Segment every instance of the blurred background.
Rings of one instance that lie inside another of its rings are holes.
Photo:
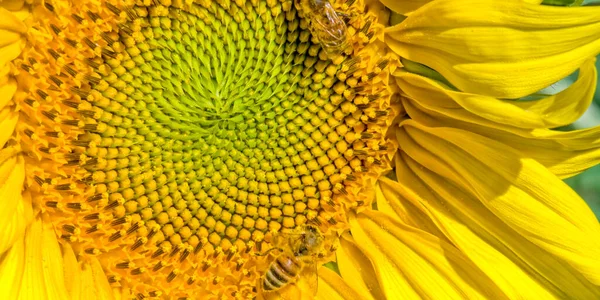
[[[564,180],[570,186],[585,200],[595,213],[597,218],[600,219],[600,164],[574,177]],[[576,122],[564,129],[569,130],[587,128],[600,125],[600,79],[597,85],[593,103],[585,114]],[[597,70],[600,70],[600,56],[597,57],[596,66]],[[565,83],[560,82],[558,83],[567,85],[577,77],[573,76],[575,78],[570,78]]]

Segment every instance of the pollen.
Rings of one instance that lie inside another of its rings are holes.
[[[23,117],[17,128],[18,139],[30,161],[26,184],[36,195],[37,206],[49,215],[63,242],[72,245],[78,257],[97,256],[112,285],[135,297],[191,298],[195,295],[208,295],[213,298],[241,297],[256,298],[256,283],[269,263],[260,253],[271,234],[308,223],[317,225],[323,233],[333,235],[347,228],[347,210],[369,206],[373,180],[388,169],[394,146],[385,134],[397,114],[390,107],[395,92],[387,85],[393,66],[379,38],[382,31],[374,14],[367,12],[360,2],[331,3],[347,15],[349,52],[333,57],[312,37],[306,21],[292,1],[218,1],[58,1],[34,6],[27,48],[13,64],[25,91],[15,97]]]

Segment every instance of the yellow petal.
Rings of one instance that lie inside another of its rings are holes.
[[[473,114],[497,123],[523,128],[553,128],[568,125],[575,121],[586,111],[592,100],[595,91],[597,74],[594,65],[595,59],[589,59],[582,65],[578,79],[568,88],[555,95],[550,96],[534,101],[519,101],[501,100],[491,97],[449,90],[433,80],[414,74],[403,72],[396,72],[396,81],[404,93],[410,98],[418,100],[425,105],[449,107],[461,107]]]
[[[427,65],[440,73],[450,82],[462,91],[502,98],[517,98],[525,96],[547,87],[572,73],[588,59],[600,52],[600,7],[556,7],[530,4],[515,0],[449,0],[447,1],[433,1],[417,10],[401,23],[387,30],[386,42],[394,52],[405,58]]]
[[[81,278],[80,299],[91,299],[89,300],[97,299],[99,300],[114,299],[113,293],[107,278],[100,264],[97,259],[92,257],[86,262],[81,264],[82,266]]]
[[[25,261],[25,255],[24,240],[22,239],[13,244],[9,251],[0,256],[0,299],[18,299],[19,291],[20,291]]]
[[[350,235],[347,233],[340,238],[340,248],[337,249],[336,254],[338,268],[341,275],[344,279],[352,283],[353,286],[364,294],[371,294],[373,299],[383,299],[385,298],[377,280],[376,274],[373,268],[371,260],[364,254],[356,244]]]
[[[63,255],[64,271],[64,283],[67,291],[69,295],[69,299],[78,300],[80,295],[81,281],[80,277],[81,273],[80,267],[75,255],[70,244],[65,243],[61,245]]]
[[[397,216],[402,222],[410,226],[418,228],[431,234],[441,239],[446,239],[445,235],[440,231],[428,215],[427,215],[411,202],[406,200],[399,194],[394,194],[392,195],[388,194],[384,195],[380,186],[376,185],[376,198],[377,210],[388,214]],[[399,158],[395,157],[396,165],[395,171],[398,172],[399,168],[398,163]]]
[[[6,66],[6,64],[14,59],[19,56],[22,50],[24,43],[21,39],[19,41],[9,44],[6,46],[0,47],[0,68],[2,68]]]
[[[503,144],[465,131],[449,128],[428,128],[408,119],[400,125],[402,129],[397,131],[399,143],[409,145],[409,137],[430,152],[404,149],[410,156],[424,165],[440,164],[437,173],[466,188],[480,199],[485,206],[503,221],[530,241],[567,262],[594,284],[600,284],[600,225],[591,211],[580,197],[565,184],[536,161],[521,157],[518,152]]]
[[[580,67],[578,78],[571,86],[555,95],[547,97],[534,101],[518,101],[514,104],[522,109],[539,115],[544,121],[547,127],[558,127],[568,125],[580,118],[587,110],[593,99],[597,84],[597,71],[595,67],[596,57],[588,60]]]
[[[0,110],[5,108],[5,107],[10,101],[15,93],[17,89],[17,82],[13,78],[9,78],[6,84],[1,85],[0,88]]]
[[[396,172],[402,175],[397,182],[384,178],[379,181],[385,195],[393,201],[395,194],[400,194],[428,213],[453,244],[467,256],[511,299],[546,299],[555,298],[596,299],[600,290],[566,263],[527,240],[497,217],[470,194],[417,163],[403,152],[401,162],[397,165]]]
[[[27,28],[23,21],[20,19],[24,14],[20,12],[12,12],[3,7],[3,4],[0,8],[0,69],[5,68],[7,63],[18,57],[21,52],[24,42],[21,35],[27,32]],[[20,3],[6,3],[7,8],[17,9]],[[0,109],[3,105],[4,99],[0,99]],[[3,98],[7,96],[0,93],[0,97]],[[7,90],[3,92],[9,92]]]
[[[352,279],[343,279],[335,272],[325,267],[321,267],[318,271],[319,279],[319,286],[316,299],[329,300],[345,300],[366,299],[370,299],[367,295],[359,293],[352,287],[353,281]]]
[[[19,113],[13,110],[15,109],[8,107],[5,108],[0,110],[0,128],[3,128],[0,131],[0,149],[4,147],[9,138],[11,137],[18,121]]]
[[[368,257],[372,260],[380,283],[387,299],[450,299],[483,298],[501,299],[505,297],[490,280],[452,245],[430,234],[402,223],[387,214],[375,211],[366,211],[350,218],[351,232],[357,243]]]
[[[411,12],[430,2],[431,0],[406,0],[402,1],[392,0],[380,0],[383,4],[391,10],[399,14],[406,14]]]
[[[21,10],[23,7],[25,3],[25,1],[23,0],[2,0],[4,1],[0,2],[0,7],[4,8],[10,11],[14,11]]]
[[[0,255],[12,246],[15,241],[22,239],[25,229],[29,222],[28,217],[31,217],[26,213],[30,212],[31,208],[27,209],[27,205],[31,206],[31,203],[25,203],[21,193],[25,176],[24,165],[23,159],[14,149],[8,148],[0,151],[0,220],[4,220],[0,224]]]
[[[565,132],[546,129],[524,129],[498,123],[482,118],[463,109],[450,108],[436,105],[427,101],[418,101],[406,98],[403,102],[403,106],[412,119],[429,127],[447,127],[460,128],[510,145],[524,157],[535,159],[561,178],[565,178],[576,175],[588,168],[600,163],[600,127]]]
[[[13,32],[20,33],[24,34],[27,30],[26,25],[14,14],[10,11],[0,6],[0,29]],[[6,36],[0,35],[0,45]]]
[[[63,256],[60,245],[59,245],[56,234],[52,225],[48,217],[42,222],[43,230],[42,235],[43,257],[42,261],[44,281],[47,288],[49,299],[66,299],[68,295],[65,284],[64,277],[64,269]]]
[[[2,47],[16,42],[20,40],[22,36],[21,34],[13,31],[9,31],[4,29],[0,29],[0,47]]]
[[[25,241],[25,268],[23,274],[23,280],[20,292],[19,299],[67,299],[68,295],[64,282],[62,254],[54,230],[50,224],[45,224],[39,216],[34,220],[26,234]]]

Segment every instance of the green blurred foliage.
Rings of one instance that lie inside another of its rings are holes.
[[[600,219],[600,164],[574,177],[564,180],[570,186],[585,200],[595,213],[598,219]],[[586,114],[569,129],[577,129],[600,125],[600,79],[596,87],[596,92],[594,96],[594,102]],[[596,68],[600,70],[600,56],[597,56]]]
[[[596,166],[574,177],[565,180],[565,182],[575,190],[588,204],[592,209],[598,218],[600,219],[600,166]]]

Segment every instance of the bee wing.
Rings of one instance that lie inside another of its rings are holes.
[[[300,280],[305,287],[304,291],[305,290],[309,291],[310,300],[317,296],[316,295],[318,290],[318,281],[317,266],[316,262],[309,262],[305,267],[301,275]]]
[[[276,232],[278,233],[274,234],[271,240],[271,244],[275,247],[283,249],[290,248],[290,250],[295,241],[299,240],[302,236],[302,234],[297,232]]]
[[[345,29],[346,25],[345,23],[332,6],[329,2],[325,2],[323,6],[321,11],[313,15],[312,20],[313,21],[317,22],[320,28],[325,31],[337,30],[343,28]]]

